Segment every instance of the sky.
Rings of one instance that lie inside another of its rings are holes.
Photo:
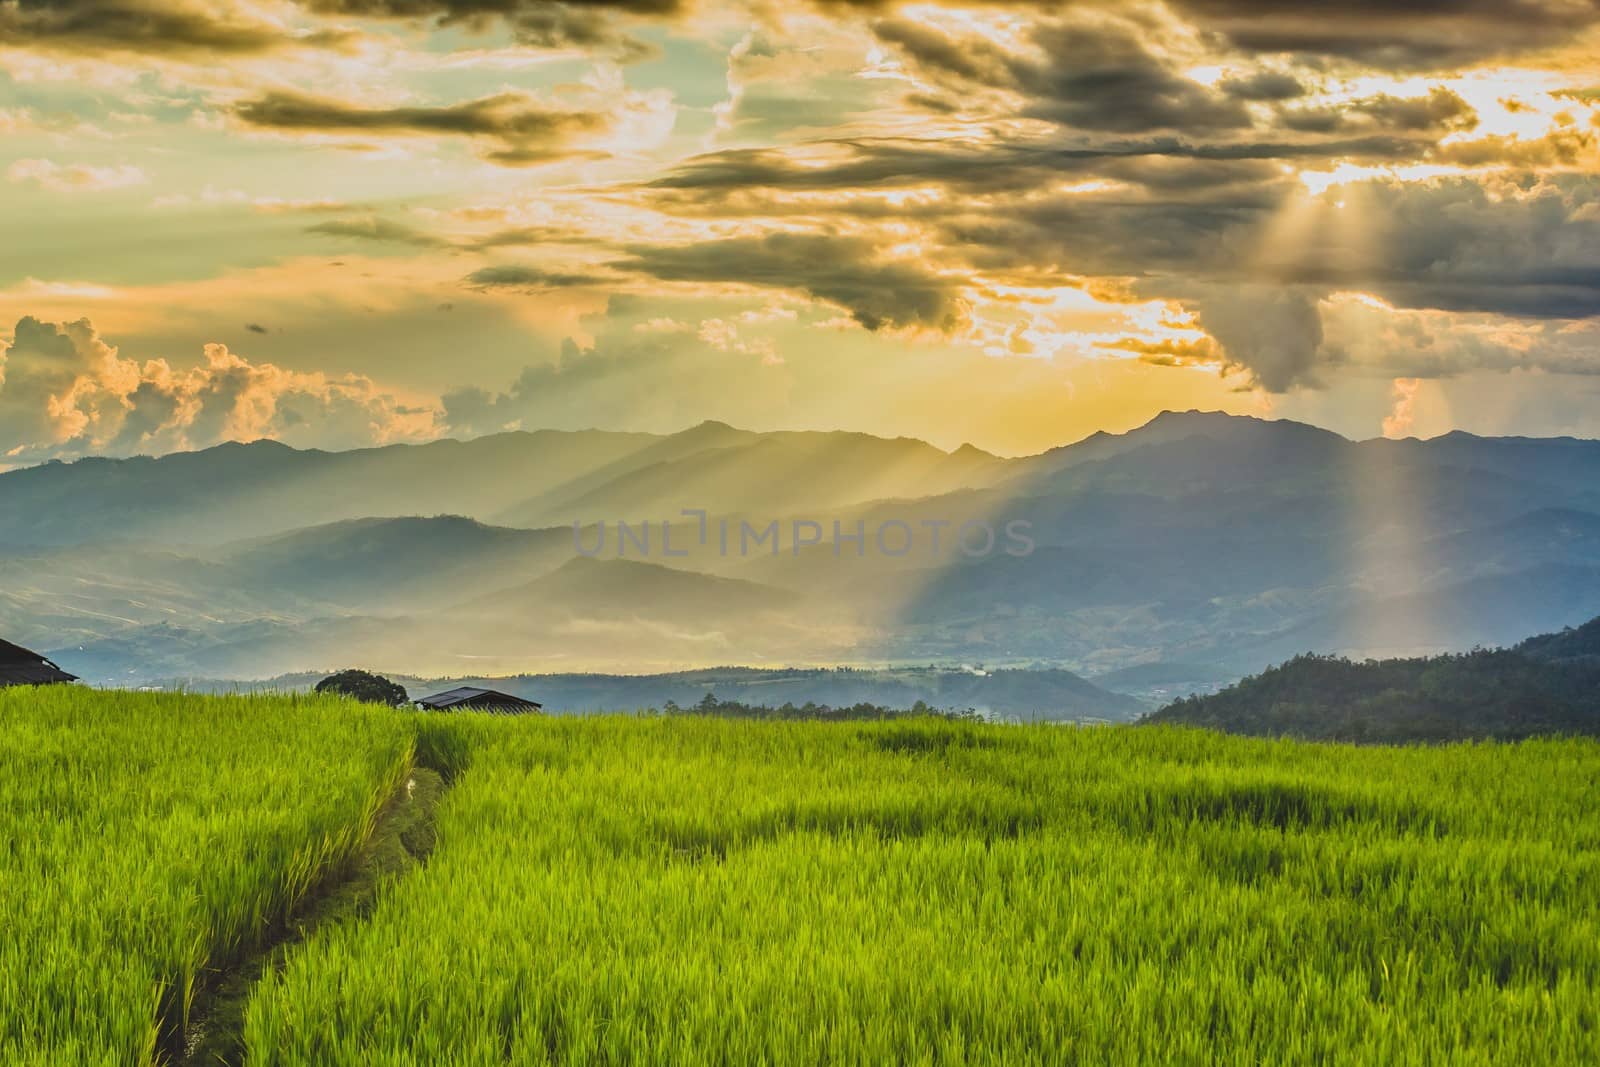
[[[154,454],[269,436],[300,447],[346,448],[522,428],[678,430],[710,418],[752,428],[847,429],[1020,454],[1141,424],[1163,409],[1213,409],[1314,422],[1356,438],[1449,433],[1600,436],[1600,0],[1361,0],[1313,9],[1289,0],[903,3],[855,0],[0,0],[0,467],[90,455]]]

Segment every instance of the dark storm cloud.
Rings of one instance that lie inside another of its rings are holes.
[[[1242,176],[1238,164],[1296,161],[1343,160],[1378,163],[1414,160],[1425,156],[1436,142],[1431,138],[1381,134],[1325,140],[1255,139],[1207,142],[1176,136],[1104,140],[1073,147],[1050,141],[968,142],[946,140],[860,139],[827,145],[840,158],[822,165],[781,149],[730,150],[695,157],[647,184],[648,189],[696,194],[725,205],[728,194],[740,190],[815,192],[855,189],[943,186],[966,194],[1028,191],[1058,181],[1104,177],[1158,187],[1172,186],[1172,171],[1178,170],[1184,184],[1212,185],[1236,181]],[[1280,173],[1274,166],[1260,166],[1251,173],[1274,180]]]
[[[1354,184],[1350,214],[1336,215],[1333,197],[1310,199],[1310,228],[1291,243],[1275,239],[1287,209],[1308,199],[1295,171],[1437,162],[1515,168],[1579,162],[1592,147],[1592,133],[1575,127],[1534,140],[1443,138],[1475,129],[1479,117],[1463,98],[1442,86],[1412,98],[1381,93],[1319,110],[1299,103],[1314,91],[1316,63],[1283,61],[1206,86],[1188,79],[1167,59],[1156,28],[1055,6],[1027,31],[1027,45],[1013,47],[897,16],[884,4],[873,32],[907,61],[944,113],[994,117],[985,134],[942,138],[860,138],[713,153],[688,160],[642,187],[647,202],[668,213],[707,217],[885,220],[916,229],[943,267],[936,279],[947,300],[988,282],[1050,286],[1085,278],[1123,279],[1137,298],[1176,299],[1191,307],[1219,346],[1212,355],[1273,393],[1318,384],[1344,357],[1323,339],[1320,300],[1341,289],[1373,293],[1402,308],[1455,310],[1557,321],[1600,316],[1600,262],[1587,249],[1600,247],[1600,211],[1582,182],[1534,189],[1531,181],[1490,194],[1479,181]],[[661,278],[784,284],[854,309],[884,281],[853,274],[847,299],[816,286],[810,255],[745,265],[748,239],[668,251],[673,260],[631,265]],[[1414,18],[1444,28],[1461,8],[1440,2]],[[892,201],[864,194],[900,189],[930,190],[939,195]],[[1059,129],[1053,136],[1005,119],[1047,119]],[[1152,358],[1201,362],[1199,353],[1141,353]],[[1380,30],[1420,25],[1383,16]],[[1470,42],[1456,40],[1451,55],[1469,52]]]
[[[1294,0],[1176,0],[1173,7],[1203,28],[1221,33],[1234,47],[1256,53],[1289,53],[1349,60],[1372,67],[1393,70],[1442,70],[1567,42],[1572,35],[1600,21],[1600,4],[1593,0],[1423,0],[1398,4],[1390,0],[1354,0],[1334,5],[1310,5]]]
[[[513,32],[520,43],[540,48],[557,49],[572,47],[598,52],[609,51],[629,59],[641,59],[654,53],[653,48],[621,32],[607,15],[599,11],[575,8],[564,4],[543,4],[522,13],[512,23]]]
[[[1278,201],[1251,188],[1243,194],[1199,202],[1134,201],[1066,195],[1033,203],[1015,212],[969,213],[948,218],[935,226],[941,244],[980,271],[1000,277],[1015,271],[1030,272],[1054,263],[1062,273],[1098,277],[1174,279],[1198,276],[1237,276],[1249,261],[1250,247],[1260,226],[1273,215]],[[1146,296],[1163,294],[1159,284]]]
[[[1045,57],[1018,70],[1020,88],[1031,98],[1026,114],[1080,129],[1126,133],[1171,128],[1193,132],[1249,127],[1250,113],[1239,101],[1181,76],[1157,59],[1131,27],[1120,25],[1088,25],[1060,24],[1040,27],[1033,40]]]
[[[1344,60],[1380,69],[1399,71],[1449,70],[1488,60],[1567,43],[1573,35],[1600,23],[1600,0],[1358,0],[1336,4],[1308,4],[1300,0],[1171,0],[1170,6],[1179,17],[1241,51],[1260,54],[1292,54],[1311,60]],[[900,6],[898,0],[818,0],[824,8],[886,14]],[[1011,7],[1043,14],[1062,10],[1059,0],[988,0],[984,6]]]
[[[937,77],[1020,94],[1026,99],[1023,114],[1081,130],[1130,133],[1169,129],[1196,131],[1245,128],[1251,122],[1249,112],[1239,100],[1179,75],[1153,53],[1134,26],[1115,21],[1083,20],[1038,23],[1030,34],[1033,49],[1025,53],[1008,51],[978,36],[955,37],[925,24],[889,17],[873,25],[878,38],[897,47],[921,69]]]
[[[116,51],[162,54],[199,53],[225,56],[266,52],[290,46],[336,47],[350,43],[355,34],[333,27],[301,34],[229,9],[228,5],[197,0],[0,0],[0,43],[82,53]],[[624,58],[641,58],[651,49],[617,29],[613,15],[670,16],[682,10],[677,0],[358,0],[296,0],[307,12],[328,17],[406,19],[484,30],[497,22],[505,24],[522,44],[546,48],[585,48],[613,53]]]
[[[251,125],[314,132],[449,133],[519,140],[526,138],[553,138],[577,129],[596,129],[605,123],[602,115],[552,110],[519,93],[506,93],[462,104],[443,107],[362,108],[336,100],[283,92],[274,92],[237,106],[236,114]]]
[[[829,167],[806,164],[775,151],[726,153],[693,161],[649,187],[667,211],[809,216],[821,209],[794,194],[858,188],[941,187],[952,195],[923,203],[884,205],[860,198],[828,208],[832,214],[868,220],[880,213],[919,227],[946,262],[994,278],[1120,277],[1138,279],[1144,296],[1181,296],[1190,281],[1298,286],[1306,293],[1349,289],[1374,293],[1399,306],[1500,314],[1528,318],[1573,319],[1600,316],[1600,178],[1571,176],[1488,187],[1476,179],[1362,182],[1349,187],[1349,214],[1341,215],[1329,200],[1311,202],[1313,226],[1286,248],[1271,243],[1271,225],[1304,190],[1283,161],[1471,159],[1578,153],[1593,147],[1589,131],[1570,130],[1563,141],[1467,141],[1434,150],[1434,139],[1385,135],[1296,143],[1284,141],[1193,144],[1171,137],[1048,151],[909,142],[852,142],[847,157]],[[699,246],[693,270],[672,262],[662,276],[738,281],[748,241],[731,248],[720,271],[717,245]],[[1308,340],[1269,366],[1266,355],[1248,357],[1265,383],[1304,381],[1317,345]],[[1093,177],[1127,183],[1128,188],[1086,193],[1052,188],[1065,180]],[[1431,121],[1459,110],[1436,97],[1404,121]],[[1303,321],[1301,305],[1272,305],[1271,312],[1285,321]],[[791,262],[787,284],[823,295],[806,283]],[[1368,103],[1410,114],[1412,104]],[[1227,311],[1213,311],[1215,321],[1232,324]],[[756,263],[754,277],[772,264]]]
[[[1355,102],[1351,108],[1389,128],[1405,130],[1470,130],[1477,125],[1477,115],[1473,108],[1455,92],[1443,87],[1434,87],[1427,96],[1407,98],[1381,94]]]
[[[1403,4],[1380,0],[1316,6],[1285,0],[1172,0],[1176,15],[1244,53],[1295,55],[1308,61],[1344,60],[1386,70],[1443,70],[1562,43],[1600,22],[1600,0],[1429,0]],[[817,7],[836,13],[856,11],[879,16],[879,34],[902,45],[930,67],[988,84],[1033,83],[1042,101],[1065,100],[1065,118],[1077,121],[1076,94],[1130,90],[1128,123],[1166,122],[1177,115],[1224,126],[1233,114],[1227,101],[1290,99],[1290,76],[1245,76],[1215,92],[1164,73],[1144,45],[1148,22],[1099,33],[1079,25],[1068,37],[1052,39],[1049,22],[1040,27],[1040,44],[1051,57],[1033,64],[972,39],[957,43],[895,16],[901,0],[814,0]],[[75,51],[199,52],[232,55],[267,51],[290,45],[339,46],[352,38],[340,28],[298,34],[216,3],[182,0],[0,0],[0,43]],[[605,49],[635,59],[650,49],[617,28],[616,18],[680,18],[692,9],[688,0],[295,0],[306,12],[331,18],[401,19],[479,29],[503,24],[523,43],[536,47]],[[1023,8],[1037,16],[1058,14],[1067,6],[1049,0],[982,0],[983,6]],[[1119,4],[1073,5],[1077,10],[1117,11]]]
[[[1317,385],[1320,368],[1338,357],[1325,351],[1323,327],[1316,294],[1282,286],[1241,286],[1224,289],[1199,301],[1199,322],[1224,350],[1226,364],[1246,371],[1257,385],[1270,392],[1283,393],[1296,386]]]
[[[300,0],[307,8],[323,14],[373,18],[428,20],[440,25],[464,25],[478,29],[499,22],[507,26],[521,43],[542,48],[576,47],[616,52],[627,58],[640,58],[650,51],[649,47],[623,33],[616,26],[612,15],[669,16],[681,12],[683,5],[677,0],[467,0]]]
[[[939,188],[950,194],[936,200],[900,204],[858,197],[826,208],[830,214],[869,221],[882,217],[919,226],[951,261],[995,277],[1057,284],[1067,276],[1147,277],[1236,272],[1251,260],[1259,231],[1303,186],[1283,169],[1282,161],[1328,149],[1275,142],[1196,146],[1176,138],[1158,138],[1077,149],[1019,145],[967,146],[935,142],[853,142],[849,157],[831,166],[806,165],[779,152],[726,153],[696,160],[646,189],[662,208],[684,214],[815,215],[815,201],[794,202],[795,193],[852,189]],[[1333,151],[1342,157],[1412,158],[1416,144],[1396,138],[1361,138],[1341,142]],[[1109,180],[1126,186],[1090,194],[1054,188],[1063,182]]]
[[[1069,196],[1032,203],[1016,211],[948,219],[938,226],[941,245],[984,271],[1058,261],[1083,274],[1139,278],[1142,296],[1184,296],[1189,283],[1295,287],[1311,292],[1369,291],[1400,307],[1490,313],[1526,318],[1579,319],[1600,316],[1600,178],[1575,176],[1534,185],[1490,190],[1468,178],[1425,183],[1372,182],[1350,187],[1345,209],[1319,201],[1309,228],[1286,247],[1273,246],[1268,235],[1287,190],[1243,187],[1204,201],[1109,202]],[[1284,352],[1285,368],[1311,364]]]
[[[864,328],[919,327],[950,331],[962,322],[961,280],[937,274],[917,263],[885,259],[874,243],[862,238],[804,234],[770,234],[763,237],[735,238],[678,246],[631,246],[630,257],[612,264],[617,268],[645,274],[664,281],[730,283],[795,290],[843,307]]]
[[[1243,100],[1255,102],[1274,102],[1294,99],[1307,95],[1309,88],[1292,74],[1270,70],[1261,70],[1248,75],[1225,78],[1218,86],[1225,94]]]
[[[873,24],[874,33],[880,40],[895,46],[923,69],[976,83],[999,87],[1016,87],[1018,76],[1016,69],[1017,57],[986,38],[975,36],[956,37],[928,24],[910,19],[884,18]]]
[[[1533,318],[1586,318],[1600,316],[1600,180],[1589,175],[1547,180],[1529,188],[1510,186],[1491,190],[1474,181],[1461,179],[1430,183],[1372,182],[1359,188],[1360,231],[1331,225],[1318,240],[1311,240],[1273,266],[1287,282],[1366,289],[1404,307],[1488,312]],[[1362,234],[1382,234],[1381,240],[1372,241]]]
[[[412,18],[438,18],[448,22],[469,21],[474,19],[515,17],[544,8],[563,7],[578,11],[612,11],[645,15],[666,15],[681,11],[684,5],[678,0],[566,0],[560,3],[543,0],[301,0],[304,6],[321,13],[368,17]]]
[[[1284,175],[1276,165],[1254,161],[1203,164],[1161,158],[1122,161],[1150,185],[1143,190],[1115,188],[1097,192],[1035,190],[1027,196],[958,197],[902,205],[855,200],[831,209],[833,216],[869,224],[883,220],[915,229],[948,269],[937,276],[942,285],[958,277],[963,289],[985,280],[1004,284],[1058,286],[1086,277],[1149,278],[1153,287],[1145,296],[1160,296],[1173,279],[1197,276],[1238,277],[1255,259],[1261,232],[1289,199],[1305,192],[1296,178]],[[779,193],[775,201],[751,203],[751,212],[779,216],[787,209]],[[795,218],[813,219],[819,210],[811,205],[791,208]]]
[[[1278,111],[1277,122],[1290,130],[1309,133],[1325,133],[1375,127],[1390,131],[1414,133],[1429,132],[1440,134],[1474,129],[1478,123],[1477,112],[1456,93],[1444,87],[1435,87],[1426,96],[1406,97],[1380,94],[1334,106],[1287,108]]]
[[[695,157],[648,183],[647,188],[680,191],[718,198],[739,190],[764,189],[804,192],[834,191],[858,188],[946,185],[969,190],[1018,191],[1034,187],[1039,181],[1038,168],[1049,166],[1049,151],[1043,146],[1036,150],[1001,144],[939,140],[890,139],[865,139],[828,146],[844,157],[837,162],[819,165],[805,161],[784,149],[733,149]]]
[[[483,154],[492,161],[512,166],[553,161],[579,154],[570,146],[574,137],[606,129],[611,119],[605,113],[556,108],[523,93],[508,92],[456,105],[431,107],[364,108],[333,99],[276,91],[238,105],[233,114],[251,126],[288,132],[402,135],[456,135],[493,143]]]
[[[349,41],[348,35],[338,31],[297,34],[217,5],[179,0],[0,0],[0,44],[76,53],[123,52],[176,55],[200,53],[228,56],[261,53],[296,45],[332,47]]]
[[[1374,162],[1415,159],[1426,153],[1435,142],[1431,140],[1383,135],[1373,135],[1328,141],[1250,140],[1214,143],[1197,143],[1174,137],[1105,144],[1097,147],[1060,149],[1057,154],[1064,160],[1109,160],[1158,157],[1219,162],[1254,160],[1313,161],[1322,160],[1344,160]]]

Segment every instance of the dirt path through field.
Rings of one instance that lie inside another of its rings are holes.
[[[243,1064],[242,1034],[245,1010],[254,986],[270,968],[282,968],[293,948],[327,924],[361,920],[370,910],[384,886],[422,866],[435,845],[435,810],[449,786],[437,771],[417,765],[380,811],[366,844],[347,860],[325,874],[320,884],[299,903],[290,916],[241,957],[207,972],[195,993],[187,1028],[176,1019],[169,1028],[162,1062],[173,1067],[214,1067]]]

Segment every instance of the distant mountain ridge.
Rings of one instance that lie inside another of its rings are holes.
[[[0,632],[84,666],[73,672],[104,681],[169,676],[265,677],[315,666],[362,666],[414,674],[539,671],[661,671],[730,662],[761,666],[979,662],[1148,679],[1147,697],[1205,690],[1311,647],[1358,658],[1426,655],[1573,625],[1600,613],[1600,441],[1477,438],[1459,433],[1428,441],[1352,441],[1313,426],[1211,413],[1165,413],[1128,434],[1102,434],[1035,456],[1015,458],[845,432],[755,432],[709,422],[674,435],[543,431],[337,453],[303,452],[266,442],[151,459],[78,461],[0,474]],[[652,526],[651,551],[620,545],[617,522]],[[740,525],[783,530],[782,544],[740,545]],[[971,554],[957,539],[963,529],[994,534],[991,550]],[[796,543],[795,523],[808,523],[821,543]],[[1026,532],[1026,552],[1004,534],[1013,522]]]
[[[949,454],[922,442],[850,433],[754,432],[708,423],[670,436],[604,431],[520,431],[475,438],[337,452],[299,450],[271,441],[220,445],[203,451],[127,459],[85,459],[0,473],[0,544],[38,548],[110,541],[153,541],[206,545],[356,519],[451,514],[497,525],[556,526],[578,521],[662,519],[690,506],[716,511],[759,510],[790,501],[798,506],[835,507],[894,496],[943,492],[1001,479],[1008,461],[964,451]]]

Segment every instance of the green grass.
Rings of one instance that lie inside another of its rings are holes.
[[[1600,1061],[1600,747],[1589,740],[1395,749],[1253,741],[1182,729],[1003,727],[921,720],[851,725],[664,717],[557,719],[426,716],[324,701],[98,694],[67,689],[0,696],[0,1064],[161,1063],[159,1018],[180,1019],[196,980],[257,950],[272,928],[324,916],[307,939],[282,945],[253,991],[243,983],[242,1041],[251,1065],[1005,1063],[1579,1063]],[[401,820],[369,833],[414,754],[450,782],[433,820]],[[327,886],[341,868],[371,868],[354,906]]]
[[[10,1065],[119,1065],[149,1063],[183,1023],[198,983],[213,969],[243,953],[313,887],[319,876],[359,844],[379,803],[392,793],[410,757],[410,725],[391,713],[330,700],[197,698],[155,694],[106,694],[60,687],[0,690],[0,1063]]]
[[[1593,1062],[1600,1054],[1600,859],[1600,747],[1586,741],[1388,751],[1248,741],[1189,731],[986,727],[931,723],[852,726],[669,719],[426,720],[421,749],[451,763],[458,782],[443,804],[433,861],[380,900],[369,920],[320,932],[255,992],[246,1017],[251,1064],[406,1064],[1219,1062]]]

